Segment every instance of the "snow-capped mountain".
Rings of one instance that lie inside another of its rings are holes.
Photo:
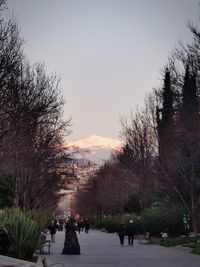
[[[96,135],[92,135],[89,137],[84,139],[72,141],[67,144],[67,146],[73,146],[78,147],[82,149],[86,149],[90,152],[86,153],[85,153],[84,157],[98,164],[102,164],[103,163],[110,158],[112,152],[120,149],[122,145],[121,141],[120,141],[116,139],[107,138]]]
[[[89,137],[84,139],[78,140],[73,141],[68,143],[69,146],[75,146],[86,149],[89,148],[94,147],[107,148],[116,149],[120,147],[121,147],[121,143],[118,139],[114,139],[102,137],[97,135],[92,135]]]

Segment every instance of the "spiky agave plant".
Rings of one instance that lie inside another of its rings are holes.
[[[39,237],[40,233],[40,226],[33,220],[29,217],[27,213],[23,212],[20,210],[15,210],[13,209],[6,213],[4,220],[0,221],[0,227],[6,234],[9,240],[10,244],[9,250],[8,251],[8,255],[18,258],[23,259],[31,259],[34,252],[39,246],[40,245],[40,241]]]
[[[31,218],[32,220],[36,221],[39,226],[40,226],[40,230],[43,231],[46,229],[47,229],[48,225],[49,225],[53,218],[51,217],[53,216],[48,213],[44,211],[41,211],[43,212],[36,210],[27,210],[25,211],[27,216]]]

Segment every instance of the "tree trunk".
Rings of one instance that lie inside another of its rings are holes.
[[[199,232],[198,225],[198,214],[195,212],[193,212],[191,216],[192,220],[192,228],[195,236],[197,236]]]

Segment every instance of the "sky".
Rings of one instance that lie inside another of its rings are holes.
[[[64,118],[72,117],[72,134],[68,137],[68,141],[85,138],[93,134],[111,138],[119,138],[120,124],[120,116],[129,116],[130,112],[135,110],[137,106],[142,106],[145,97],[153,88],[162,84],[161,70],[166,63],[170,53],[180,40],[184,42],[191,40],[191,35],[187,27],[188,19],[198,24],[200,11],[198,0],[87,0],[7,0],[10,15],[14,16],[21,30],[21,35],[25,38],[24,51],[31,63],[40,62],[45,62],[48,73],[56,73],[62,77],[60,84],[66,101],[64,112]]]

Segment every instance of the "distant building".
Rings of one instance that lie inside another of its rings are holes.
[[[63,168],[63,178],[64,180],[66,176],[66,185],[67,189],[63,189],[60,193],[63,195],[59,204],[58,208],[60,212],[60,213],[67,214],[71,214],[72,212],[71,208],[77,191],[79,190],[83,190],[88,187],[89,183],[90,180],[93,176],[99,169],[99,165],[96,164],[89,160],[85,158],[80,158],[82,159],[78,159],[72,160],[72,162],[67,167]]]

